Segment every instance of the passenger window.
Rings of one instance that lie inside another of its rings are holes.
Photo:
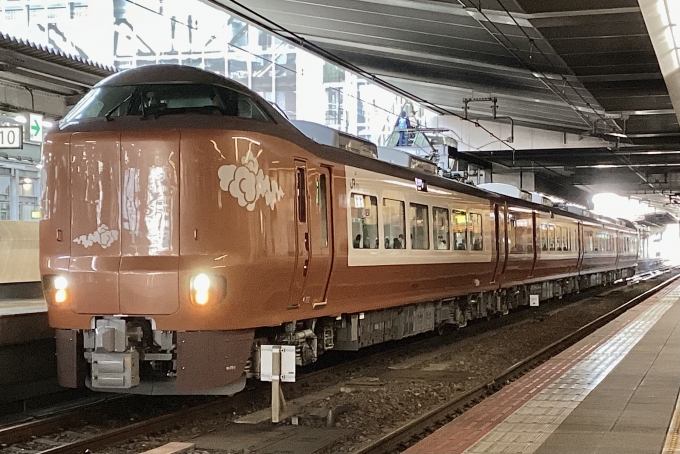
[[[305,169],[298,167],[296,174],[296,182],[298,213],[298,222],[306,222],[306,206],[305,173]]]
[[[545,223],[541,223],[540,228],[540,232],[541,250],[543,251],[547,251],[548,249],[548,225]]]
[[[449,235],[449,213],[448,209],[433,207],[433,228],[434,250],[450,250]]]
[[[572,249],[572,229],[566,229],[567,251],[571,251]]]
[[[548,228],[548,250],[551,251],[555,251],[555,225],[549,223]]]
[[[410,211],[411,249],[421,249],[426,250],[430,248],[429,243],[428,209],[429,208],[425,205],[411,203],[410,206]]]
[[[322,174],[317,181],[317,204],[319,208],[320,212],[321,232],[321,241],[322,247],[328,247],[328,235],[327,212],[327,196],[326,175]]]
[[[354,249],[377,249],[379,244],[378,231],[377,198],[373,196],[351,193],[352,240]]]
[[[558,226],[556,226],[556,250],[558,251],[562,251],[562,227]]]
[[[470,213],[469,215],[471,231],[470,242],[471,240],[471,250],[476,251],[482,251],[483,249],[482,215],[473,213]]]
[[[405,202],[389,199],[383,199],[383,214],[384,240],[386,249],[405,249]]]
[[[451,221],[453,233],[453,242],[455,250],[467,250],[467,217],[465,212],[457,210],[452,210],[451,215]]]

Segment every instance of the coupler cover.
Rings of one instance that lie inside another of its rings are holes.
[[[92,353],[92,388],[109,388],[128,389],[139,385],[140,381],[139,374],[139,353],[135,350],[122,353]]]

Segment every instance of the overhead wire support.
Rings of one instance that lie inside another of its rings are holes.
[[[307,40],[303,37],[248,7],[236,0],[228,0],[242,10],[248,12],[251,16],[246,19],[253,24],[274,34],[300,47],[312,50],[329,61],[356,73],[362,77],[369,79],[389,90],[412,100],[441,114],[450,115],[471,123],[480,128],[515,153],[516,148],[476,121],[470,120],[455,112],[444,108],[423,98],[418,97],[343,59]],[[214,0],[207,0],[212,3],[239,17],[243,16],[242,12]]]
[[[606,118],[593,107],[571,83],[560,71],[548,56],[536,45],[536,49],[541,55],[555,71],[557,74],[561,75],[564,81],[584,103],[589,108],[601,119],[606,121]],[[533,44],[534,40],[533,38],[529,36],[513,15],[500,0],[495,0],[503,10],[519,29],[526,38]]]
[[[564,90],[560,91],[555,85],[545,72],[537,68],[531,63],[526,61],[523,57],[523,51],[516,46],[512,41],[488,16],[481,7],[481,0],[478,7],[470,0],[473,9],[477,10],[491,26],[499,36],[503,38],[507,43],[502,42],[493,32],[478,20],[480,23],[496,40],[502,46],[515,57],[517,61],[524,65],[527,70],[532,71],[532,73],[540,75],[539,80],[551,91],[559,98],[573,109],[576,114],[590,127],[592,127],[592,121],[588,116],[582,113],[578,107],[569,98],[565,93]],[[549,61],[558,74],[560,75],[564,83],[569,85],[574,91],[576,91],[563,74],[559,73],[559,70]],[[529,37],[518,23],[513,16],[512,20],[530,40],[530,44],[534,43],[533,38]],[[548,59],[538,46],[535,46],[543,56]],[[530,59],[532,53],[530,47]],[[585,100],[584,103],[588,104]]]
[[[605,123],[605,130],[608,125],[606,117],[599,113],[581,94],[569,81],[565,75],[561,73],[549,57],[541,50],[539,46],[535,46],[541,55],[555,71],[558,74],[562,77],[565,84],[569,86],[583,102],[591,110]],[[509,10],[505,6],[501,0],[495,0],[522,33],[532,44],[534,39],[530,37]],[[657,190],[652,183],[643,175],[637,170],[633,168],[632,163],[626,158],[618,156],[618,159],[622,162],[647,185],[654,190]],[[521,52],[498,28],[485,14],[481,8],[481,0],[480,1],[479,12],[491,23],[501,36],[502,36],[516,49]],[[593,131],[596,132],[596,123],[598,120],[592,123]],[[520,60],[524,64],[531,69],[531,65]],[[617,138],[616,147],[619,148],[619,138]],[[537,71],[544,77],[546,76],[543,72]],[[576,106],[567,99],[570,105]]]

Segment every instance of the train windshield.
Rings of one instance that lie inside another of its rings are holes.
[[[225,87],[202,84],[150,84],[145,85],[103,86],[92,90],[63,118],[62,123],[67,123],[84,119],[102,117],[109,119],[122,116],[139,116],[156,118],[163,115],[182,114],[202,114],[231,116],[271,122],[269,117],[249,95]]]

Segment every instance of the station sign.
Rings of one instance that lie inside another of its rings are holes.
[[[0,126],[0,149],[23,149],[23,126]]]
[[[29,132],[29,141],[33,142],[37,142],[41,143],[43,140],[43,116],[38,114],[31,113],[29,116],[29,122],[28,126]]]

